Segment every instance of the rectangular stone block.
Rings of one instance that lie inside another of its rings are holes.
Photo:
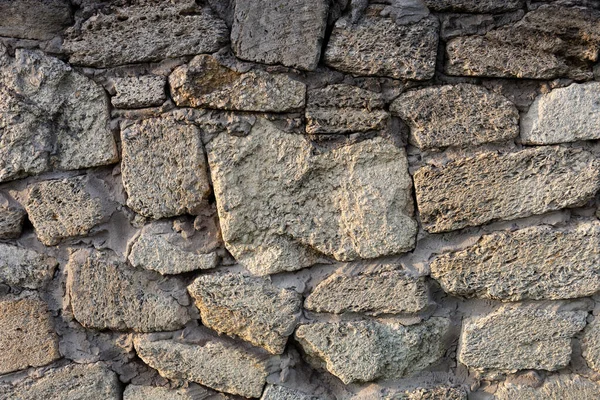
[[[512,383],[506,383],[500,386],[494,397],[499,400],[558,400],[591,400],[600,398],[600,385],[582,376],[573,374],[547,376],[545,380],[540,386],[517,385]]]
[[[128,77],[123,77],[114,79],[114,87],[117,94],[111,98],[111,102],[115,108],[141,108],[161,105],[166,101],[165,86],[166,82],[166,78],[161,76],[147,75],[146,76]]]

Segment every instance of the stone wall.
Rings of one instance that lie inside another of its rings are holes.
[[[293,399],[579,400],[600,398],[600,212],[600,62],[600,2],[596,0],[205,0],[0,0],[0,399],[118,400]]]

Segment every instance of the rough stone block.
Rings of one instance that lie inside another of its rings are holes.
[[[594,321],[588,324],[585,329],[581,340],[582,350],[582,354],[588,366],[594,370],[600,373],[600,322],[597,316]]]
[[[13,245],[0,243],[0,282],[8,285],[30,289],[38,289],[43,287],[47,282],[51,280],[58,262],[55,258],[39,253],[33,250],[18,247]]]
[[[0,25],[0,36],[21,38],[26,39],[48,40],[59,34],[68,26],[72,23],[71,9],[68,0],[4,0],[0,2],[0,15],[4,16]]]
[[[444,386],[439,386],[434,388],[421,388],[404,392],[403,396],[400,396],[399,399],[406,400],[467,400],[467,393],[464,389]],[[393,399],[398,399],[398,397],[390,397],[389,400]]]
[[[495,398],[499,400],[520,400],[524,399],[531,400],[572,400],[595,399],[600,396],[600,386],[596,383],[582,376],[574,375],[556,375],[547,377],[542,385],[538,387],[511,384],[509,383],[503,385],[496,391]]]
[[[170,389],[165,387],[143,386],[130,384],[126,388],[123,395],[123,400],[206,400],[225,400],[229,398],[225,395],[217,393],[198,385],[192,384],[185,388],[175,389]]]
[[[7,202],[6,204],[0,204],[0,239],[6,239],[17,238],[21,235],[23,224],[26,214],[25,210],[20,207],[11,204]],[[0,203],[2,200],[2,196],[0,193]]]
[[[434,11],[476,13],[494,13],[517,10],[517,9],[524,8],[525,2],[524,0],[507,0],[503,1],[491,0],[424,0],[424,1],[428,8]]]
[[[471,35],[484,35],[492,29],[517,22],[522,19],[525,14],[525,10],[519,10],[498,14],[443,14],[439,15],[440,21],[440,38],[446,41],[455,37]]]
[[[121,108],[141,108],[145,107],[158,106],[162,104],[166,101],[165,86],[166,82],[166,78],[161,76],[145,75],[147,76],[115,78],[114,83],[116,95],[110,100],[114,107]]]
[[[316,396],[312,396],[305,393],[282,386],[269,384],[265,389],[261,398],[261,400],[319,400],[320,398]]]

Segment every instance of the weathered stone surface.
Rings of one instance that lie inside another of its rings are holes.
[[[600,82],[579,84],[575,83],[567,87],[554,89],[549,93],[538,96],[521,122],[521,138],[523,143],[530,144],[551,144],[596,139],[600,139],[600,103],[598,99],[600,95]]]
[[[315,323],[298,326],[295,336],[301,345],[310,363],[316,366],[325,368],[345,383],[370,381],[380,378],[400,378],[422,370],[434,363],[444,354],[443,338],[449,326],[449,320],[445,318],[433,317],[419,325],[405,326],[395,323],[381,323],[373,321],[340,322],[332,323]]]
[[[127,205],[142,215],[156,219],[188,213],[195,214],[204,202],[210,192],[206,168],[206,162],[199,129],[192,125],[181,124],[171,117],[150,118],[123,126],[121,131],[122,145],[122,166],[123,184],[128,195]]]
[[[479,370],[489,369],[510,371],[528,369],[540,369],[552,371],[560,369],[568,365],[571,358],[571,338],[585,327],[587,313],[583,311],[559,311],[511,308],[506,307],[484,316],[478,317],[472,317],[464,320],[459,347],[459,361],[471,368]]]
[[[0,300],[0,307],[0,348],[0,374],[20,370],[31,366],[36,367],[45,365],[59,358],[58,342],[46,304],[42,301],[29,299],[21,300]]]
[[[0,243],[0,282],[8,285],[31,289],[38,289],[44,286],[52,277],[55,269],[58,264],[57,260],[53,258],[29,249],[26,249],[11,245]]]
[[[598,372],[600,372],[600,325],[599,320],[596,316],[595,320],[587,325],[584,331],[583,337],[581,341],[582,349],[582,354],[588,366]]]
[[[118,161],[118,156],[114,139],[107,126],[109,117],[107,96],[101,87],[89,79],[72,70],[70,66],[55,58],[46,56],[43,52],[17,49],[13,58],[8,55],[5,48],[0,45],[0,182],[21,178],[50,170],[72,170],[108,164]]]
[[[0,36],[44,40],[52,38],[72,23],[71,11],[68,0],[20,0],[16,1],[4,0],[0,2],[0,15],[4,16],[0,25]]]
[[[272,74],[262,71],[252,71],[244,73],[236,72],[221,64],[213,56],[201,55],[191,60],[189,64],[176,68],[169,77],[169,82],[173,98],[177,105],[182,106],[201,107],[230,110],[282,112],[296,110],[304,106],[306,85],[283,74]]]
[[[406,156],[403,149],[395,147],[389,140],[378,137],[315,155],[307,138],[281,131],[268,121],[259,117],[247,137],[238,137],[222,133],[209,144],[208,157],[224,241],[231,254],[254,274],[267,274],[300,269],[314,264],[320,258],[316,252],[342,260],[369,258],[408,251],[413,248],[417,226],[412,217],[411,180],[408,174]]]
[[[374,271],[338,272],[321,282],[306,299],[304,305],[306,309],[318,312],[336,313],[353,312],[365,313],[370,315],[408,313],[416,313],[426,308],[429,304],[428,286],[423,277],[413,277],[406,272],[393,265],[389,265]]]
[[[191,0],[166,3],[154,0],[123,7],[116,5],[110,7],[110,11],[99,12],[82,23],[81,27],[77,26],[69,30],[63,47],[71,54],[70,63],[98,67],[107,67],[125,64],[158,61],[163,59],[214,52],[228,42],[228,31],[224,22],[215,16],[208,6],[202,7],[198,6]]]
[[[493,13],[516,10],[524,7],[525,3],[524,0],[507,0],[503,1],[489,0],[424,0],[424,1],[428,8],[434,11],[446,11],[472,13]]]
[[[442,386],[430,389],[420,388],[415,390],[407,391],[402,395],[392,397],[389,399],[406,400],[467,400],[467,394],[465,390],[461,388],[457,388]]]
[[[267,385],[260,400],[319,400],[319,397],[303,393],[283,386],[275,385]]]
[[[88,234],[92,228],[108,217],[100,198],[93,197],[88,187],[88,178],[83,176],[63,179],[44,181],[33,185],[30,189],[27,202],[25,206],[30,220],[34,227],[37,236],[41,242],[48,246],[54,245],[66,238],[79,236]]]
[[[248,1],[236,2],[231,37],[233,51],[239,58],[252,61],[269,64],[280,64],[291,67],[307,70],[314,70],[317,66],[320,56],[322,43],[325,33],[328,12],[329,2],[324,0],[296,0],[292,2],[285,0],[268,0],[258,2]]]
[[[428,88],[406,92],[396,99],[390,106],[390,111],[408,123],[411,129],[410,142],[414,145],[422,149],[452,146],[472,146],[490,142],[504,141],[517,137],[519,130],[519,115],[515,106],[504,97],[480,87],[468,84],[460,84]]]
[[[521,229],[513,232],[500,232],[483,236],[477,244],[456,252],[439,255],[430,265],[432,277],[439,281],[443,289],[450,294],[468,297],[481,297],[509,301],[557,299],[564,299],[590,296],[600,290],[600,255],[596,251],[600,246],[600,223],[596,221],[582,221],[563,228],[553,228],[549,226],[538,226]]]
[[[572,8],[549,6],[543,6],[526,14],[524,18],[515,24],[495,29],[482,36],[472,36],[458,37],[448,42],[446,49],[446,72],[451,75],[456,75],[550,79],[561,77],[576,79],[590,79],[594,76],[588,63],[597,61],[600,44],[600,14],[584,8]]]
[[[430,232],[441,232],[479,225],[498,219],[510,220],[568,207],[582,205],[594,196],[600,185],[600,166],[595,156],[584,150],[554,146],[527,149],[501,155],[494,152],[488,152],[457,160],[440,167],[426,166],[419,169],[414,175],[417,202],[424,228]]]
[[[228,397],[222,394],[217,393],[198,385],[192,384],[185,388],[175,389],[171,389],[163,387],[143,386],[130,384],[126,388],[123,395],[123,400],[209,400],[226,400]]]
[[[382,6],[370,6],[360,21],[353,23],[349,17],[340,18],[336,23],[325,51],[325,64],[341,71],[357,75],[367,75],[386,76],[399,79],[427,80],[433,77],[435,67],[438,38],[437,33],[439,24],[436,18],[432,16],[428,16],[418,21],[399,24],[389,16],[381,16]]]
[[[525,13],[523,10],[518,10],[499,14],[443,14],[439,15],[440,21],[440,38],[447,41],[455,37],[470,35],[483,35],[491,30],[508,24],[512,24],[522,19]]]
[[[280,354],[284,351],[288,336],[292,334],[300,315],[302,302],[298,294],[290,290],[278,288],[262,278],[252,278],[243,276],[239,274],[213,274],[199,276],[188,288],[189,293],[193,297],[200,312],[203,325],[215,330],[220,333],[237,336],[274,354]]]
[[[91,250],[78,250],[72,254],[67,265],[67,289],[73,313],[76,320],[87,328],[121,330],[132,330],[140,332],[167,331],[181,328],[190,318],[186,309],[182,304],[188,300],[183,287],[176,281],[170,281],[172,284],[170,288],[162,283],[159,276],[147,271],[133,269],[125,264],[115,260],[109,253]]]
[[[499,400],[520,400],[524,399],[531,400],[572,400],[595,399],[600,396],[600,386],[594,382],[578,375],[555,375],[546,378],[543,384],[538,387],[524,386],[518,386],[513,384],[507,383],[501,386],[495,394],[495,398]]]
[[[162,105],[166,100],[165,88],[166,78],[161,76],[145,75],[147,76],[115,78],[114,83],[116,95],[110,100],[114,107],[121,108],[139,108]]]
[[[0,239],[4,239],[17,238],[21,235],[23,224],[26,214],[25,210],[17,206],[8,203],[4,204],[1,203],[2,199],[2,195],[0,193]]]

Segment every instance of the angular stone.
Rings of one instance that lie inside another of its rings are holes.
[[[548,93],[539,96],[533,103],[521,121],[521,139],[524,144],[552,144],[585,140],[592,140],[600,138],[600,88],[600,81],[581,84],[574,83],[567,87],[555,89]]]
[[[95,14],[81,24],[69,30],[63,47],[70,55],[70,62],[74,64],[98,67],[102,68],[127,64],[157,61],[189,55],[215,52],[228,42],[228,30],[225,22],[216,17],[208,6],[200,7],[192,0],[165,3],[157,0],[152,0],[128,6],[114,5]]]
[[[166,79],[161,76],[145,75],[147,76],[115,78],[114,82],[116,95],[110,100],[114,107],[121,108],[141,108],[145,107],[158,106],[162,104],[166,101],[165,86]]]
[[[9,204],[0,204],[0,239],[6,239],[17,238],[21,235],[23,224],[26,214],[25,210],[19,207]],[[2,198],[0,193],[0,202]]]
[[[512,24],[522,19],[525,13],[522,9],[501,14],[443,14],[439,15],[441,25],[440,28],[440,38],[446,41],[455,37],[470,35],[483,35],[491,30],[508,24]]]
[[[531,400],[572,400],[595,399],[600,396],[600,386],[596,383],[588,379],[581,376],[572,374],[573,375],[556,375],[547,377],[542,385],[538,387],[522,386],[506,383],[499,388],[495,394],[495,398],[499,400],[520,400],[524,399]]]
[[[128,195],[127,205],[139,214],[156,219],[184,214],[196,214],[210,192],[206,168],[206,162],[199,129],[192,125],[181,124],[169,116],[146,119],[123,126],[121,131],[122,145],[122,166],[123,184]]]
[[[400,396],[399,399],[406,400],[467,400],[467,394],[465,390],[461,388],[456,388],[444,386],[441,386],[429,389],[421,388],[405,392],[404,396]],[[398,397],[389,397],[394,399],[398,399]]]
[[[473,146],[491,142],[505,141],[517,137],[519,130],[519,115],[515,106],[504,97],[480,87],[468,84],[461,84],[427,88],[406,92],[396,99],[390,106],[390,111],[404,120],[411,127],[410,138],[410,143],[422,149],[427,149],[451,146]]]
[[[188,291],[195,300],[196,305],[200,311],[202,324],[221,333],[237,336],[274,354],[282,354],[285,348],[288,336],[292,334],[300,315],[302,302],[300,297],[297,293],[290,290],[278,288],[262,278],[252,278],[230,273],[224,274],[201,275],[188,287]]]
[[[416,171],[414,178],[417,201],[423,226],[429,232],[436,233],[454,230],[469,226],[476,226],[496,220],[509,220],[585,204],[600,188],[600,166],[596,157],[588,151],[557,146],[531,148],[501,155],[494,152],[487,152],[454,161],[440,167],[426,166]]]
[[[494,13],[517,10],[518,9],[524,8],[525,4],[524,0],[507,0],[503,1],[491,0],[424,0],[424,1],[428,8],[434,11],[477,13]]]
[[[121,331],[130,329],[139,332],[167,331],[181,328],[190,318],[186,309],[181,303],[187,300],[183,286],[174,281],[170,289],[161,284],[160,276],[148,271],[133,269],[127,265],[117,261],[106,252],[87,250],[78,250],[72,254],[67,265],[67,290],[75,319],[86,328],[116,330]]]
[[[198,385],[192,384],[185,388],[175,389],[171,389],[164,387],[143,386],[130,384],[126,388],[123,395],[123,400],[196,400],[201,399],[220,400],[224,400],[228,398],[227,396],[220,394],[204,388]]]
[[[230,110],[278,112],[291,111],[304,107],[306,85],[283,74],[270,74],[263,71],[252,71],[244,73],[236,72],[221,64],[213,56],[201,55],[191,60],[189,64],[176,68],[169,77],[169,82],[172,96],[177,105],[182,106],[201,107]]]
[[[247,136],[239,137],[222,133],[208,144],[208,157],[224,241],[231,254],[253,273],[261,275],[304,268],[317,262],[320,258],[316,252],[342,260],[376,257],[404,252],[413,248],[417,226],[412,217],[411,179],[408,173],[404,149],[395,147],[389,140],[378,137],[319,154],[313,154],[312,146],[306,137],[281,131],[268,121],[258,118]]]
[[[70,66],[55,58],[46,56],[43,52],[19,49],[15,50],[15,59],[9,56],[4,47],[0,46],[0,182],[21,178],[51,170],[72,170],[109,164],[119,160],[113,135],[108,128],[109,114],[108,100],[104,90],[90,79],[72,70]]]
[[[61,357],[58,348],[58,341],[51,318],[48,312],[46,303],[38,300],[28,299],[21,300],[0,300],[0,342],[0,375],[30,367],[38,367],[49,363]]]
[[[321,282],[305,300],[304,307],[310,311],[333,313],[338,314],[346,312],[365,313],[371,315],[409,313],[416,313],[426,308],[429,304],[428,286],[424,277],[414,277],[392,265],[388,265],[375,271],[337,272]]]
[[[445,318],[433,317],[419,325],[405,326],[398,323],[383,323],[372,321],[359,321],[327,323],[315,323],[298,326],[295,336],[306,354],[308,361],[315,366],[324,368],[347,384],[354,382],[364,382],[380,379],[396,379],[413,374],[426,368],[441,358],[445,351],[442,339],[449,327],[449,320]]]
[[[261,398],[261,400],[319,400],[320,398],[316,396],[312,396],[308,394],[304,393],[282,386],[269,384],[265,389]]]
[[[0,36],[44,40],[50,39],[59,34],[68,26],[72,23],[72,19],[70,6],[68,0],[19,0],[17,1],[5,0],[0,2],[0,15],[4,16],[0,24]]]
[[[597,316],[595,320],[587,325],[584,331],[583,337],[581,340],[582,350],[582,354],[588,366],[594,370],[600,373],[600,324]]]
[[[500,232],[483,236],[477,244],[456,252],[443,254],[434,259],[430,265],[432,277],[439,281],[445,291],[457,296],[487,298],[506,301],[539,300],[556,300],[590,296],[600,290],[600,255],[596,251],[600,246],[600,223],[596,221],[581,221],[562,228],[553,228],[549,226],[536,226],[509,232]]]
[[[432,16],[428,16],[419,21],[399,24],[389,16],[384,17],[380,15],[383,6],[369,6],[360,21],[353,23],[349,16],[340,18],[336,23],[328,43],[325,53],[325,63],[329,66],[338,70],[356,75],[368,75],[385,76],[398,79],[428,80],[434,76],[438,39],[438,20]]]
[[[58,262],[55,258],[44,255],[33,250],[21,248],[16,246],[0,243],[0,282],[12,286],[30,289],[38,289],[43,287],[47,282],[51,280]]]
[[[324,38],[329,6],[329,2],[324,0],[295,0],[291,3],[286,0],[266,0],[258,2],[248,1],[236,2],[231,37],[233,51],[239,58],[266,64],[277,64],[307,70],[314,70],[317,66],[320,56],[322,42]]]
[[[569,364],[572,352],[571,343],[572,337],[586,326],[587,313],[583,311],[559,311],[511,308],[505,307],[484,316],[467,318],[463,323],[459,347],[459,361],[471,368],[478,370],[490,369],[494,370],[511,371],[527,369],[541,369],[551,371],[558,370],[565,367]]]

